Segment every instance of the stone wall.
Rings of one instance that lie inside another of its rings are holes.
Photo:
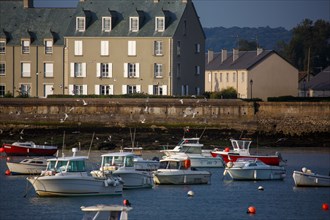
[[[184,126],[218,128],[216,129],[231,129],[241,131],[245,131],[253,133],[257,131],[261,133],[273,134],[296,135],[315,133],[327,133],[330,129],[330,103],[312,103],[290,102],[286,103],[270,102],[260,102],[256,103],[237,100],[173,99],[88,99],[75,98],[55,99],[10,99],[2,98],[0,101],[0,128],[5,129],[11,127],[59,127],[82,126],[126,127],[131,126],[149,127],[151,126],[180,127]]]

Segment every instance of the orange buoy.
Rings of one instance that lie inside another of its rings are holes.
[[[251,207],[248,207],[247,213],[251,214],[255,214],[256,212],[256,208],[253,206],[249,206]]]
[[[123,201],[123,205],[126,206],[131,206],[130,202],[128,202],[130,201],[126,199],[124,200]]]
[[[229,146],[228,148],[227,146],[225,149],[225,152],[229,152],[230,150]]]
[[[4,148],[2,146],[0,149],[0,153],[4,152]]]
[[[10,175],[11,173],[9,169],[8,168],[5,172],[5,175]]]
[[[190,159],[188,159],[184,161],[184,166],[187,170],[191,165],[191,163]]]
[[[328,210],[329,209],[329,205],[327,203],[323,203],[322,206],[323,211],[324,210]]]

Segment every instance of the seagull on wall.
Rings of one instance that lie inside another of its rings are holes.
[[[183,99],[178,100],[182,103],[180,104],[183,104]]]
[[[146,106],[144,110],[144,112],[148,112],[148,106]]]
[[[85,106],[89,104],[83,99],[82,102],[83,100],[83,105]]]
[[[140,120],[141,123],[145,123],[145,119],[146,121],[145,117],[144,119]]]
[[[20,132],[20,134],[22,134],[23,136],[24,132],[24,130],[23,128]]]
[[[74,107],[72,107],[69,109],[69,113],[74,110]]]

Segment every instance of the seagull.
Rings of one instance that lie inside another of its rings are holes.
[[[64,119],[64,121],[69,117],[67,113],[65,113],[63,121]]]
[[[148,106],[146,106],[144,110],[146,112],[148,112]]]
[[[111,143],[111,140],[112,136],[110,135],[109,134],[108,139]]]
[[[88,104],[83,98],[82,102],[83,100],[83,105],[87,106],[86,105]]]
[[[195,118],[195,115],[198,113],[194,112],[193,112],[192,118]]]
[[[61,123],[65,122],[64,121],[61,117],[60,122]]]
[[[69,109],[69,113],[74,110],[74,107],[72,107]]]
[[[187,117],[187,115],[188,114],[184,113],[183,117]]]
[[[97,137],[94,138],[97,140],[99,140],[99,138]]]
[[[182,103],[180,104],[183,104],[183,99],[178,100]]]
[[[140,120],[141,123],[145,123],[145,119],[146,121],[145,117],[143,120]]]
[[[1,130],[0,128],[0,134],[4,133],[3,132],[2,128]]]
[[[15,114],[20,115],[22,113],[19,111]]]
[[[24,133],[24,129],[22,129],[20,133],[21,134],[23,135]]]
[[[23,138],[24,137],[20,136],[20,139],[23,140]]]

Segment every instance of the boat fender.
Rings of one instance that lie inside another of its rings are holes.
[[[190,159],[188,159],[184,161],[184,166],[187,170],[191,165],[191,163]]]
[[[229,146],[228,148],[227,146],[224,151],[227,152],[231,151],[230,150]]]
[[[251,207],[248,207],[247,213],[250,214],[255,214],[256,212],[256,208],[253,206],[249,206]]]
[[[302,170],[303,173],[306,173],[307,172],[307,168],[305,167],[303,167]]]
[[[5,172],[5,175],[10,175],[11,173],[9,169],[8,168]]]
[[[325,210],[325,211],[329,209],[329,205],[327,203],[323,203],[322,205],[322,209]]]

